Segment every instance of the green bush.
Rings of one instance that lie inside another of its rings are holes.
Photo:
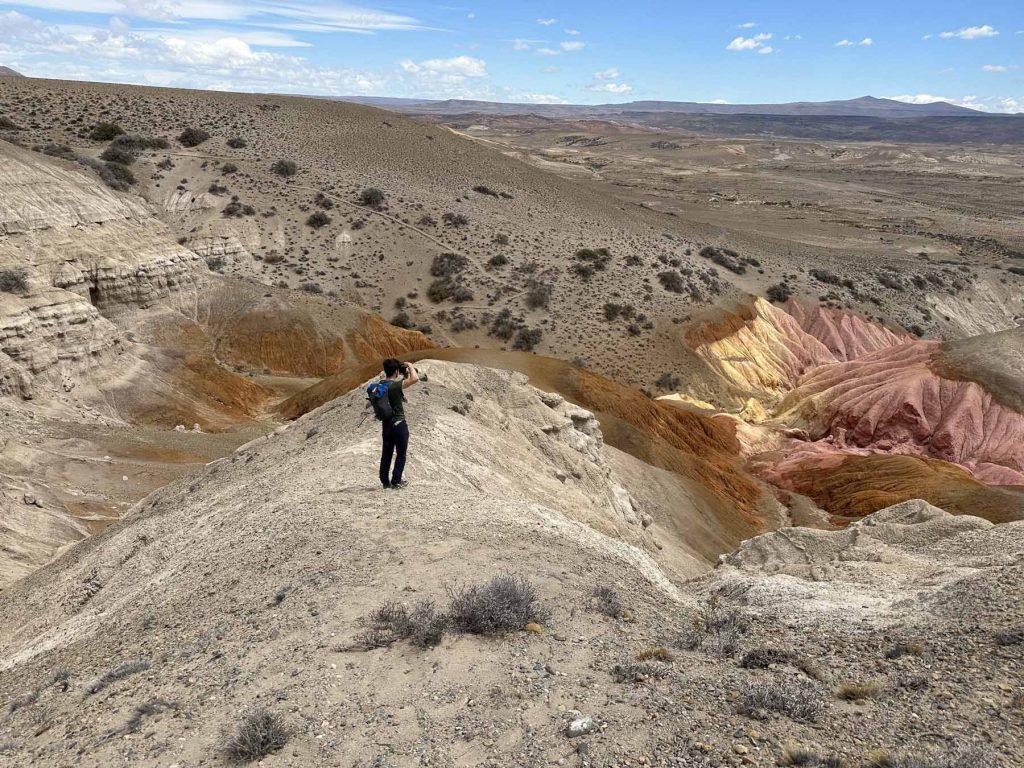
[[[381,189],[371,187],[363,190],[359,197],[359,204],[372,209],[379,209],[384,203],[386,198],[384,193]]]
[[[237,149],[247,147],[247,141],[240,137],[231,137],[226,142],[227,146]]]
[[[123,128],[117,124],[112,122],[100,122],[93,127],[88,135],[91,140],[98,141],[109,141],[124,133]]]
[[[121,134],[111,142],[111,146],[115,146],[129,151],[138,152],[149,149],[165,149],[169,147],[169,142],[165,139],[161,137],[150,137],[137,134]]]
[[[307,218],[306,225],[314,229],[319,229],[331,223],[331,219],[327,214],[322,211],[316,211]]]
[[[445,225],[455,228],[461,228],[467,226],[469,223],[469,218],[463,214],[459,213],[448,212],[442,215],[442,219]]]
[[[514,349],[520,351],[532,351],[541,341],[543,334],[541,329],[522,327],[517,332],[513,344]]]
[[[127,166],[135,162],[137,158],[136,155],[129,150],[115,145],[110,145],[99,157],[105,161],[117,163]]]
[[[550,284],[544,283],[534,280],[530,280],[527,285],[526,300],[527,306],[531,309],[547,308],[552,294],[552,288]]]
[[[471,301],[474,297],[473,292],[456,277],[448,276],[433,281],[427,290],[427,297],[431,302],[438,303],[449,300],[456,302],[462,302]]]
[[[432,262],[430,270],[430,274],[435,277],[450,277],[461,273],[468,267],[469,263],[467,256],[459,254],[446,252],[435,256]]]
[[[199,146],[210,138],[210,134],[206,131],[202,129],[193,127],[189,127],[182,132],[178,137],[179,143],[188,148]]]
[[[296,163],[292,161],[283,159],[279,159],[271,165],[271,171],[283,177],[290,177],[296,175],[298,171],[298,168]]]
[[[680,273],[674,270],[667,270],[658,274],[659,281],[665,290],[674,293],[680,294],[684,292],[686,285]]]

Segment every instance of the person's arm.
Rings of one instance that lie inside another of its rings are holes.
[[[409,376],[402,379],[402,385],[403,389],[410,387],[420,381],[417,370],[415,368],[412,364],[408,364]]]

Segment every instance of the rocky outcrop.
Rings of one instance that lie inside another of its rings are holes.
[[[30,397],[37,377],[45,375],[66,386],[72,386],[75,375],[103,364],[119,351],[120,336],[109,319],[129,310],[160,305],[194,315],[198,287],[206,268],[199,256],[175,244],[165,226],[152,217],[144,201],[109,190],[83,168],[5,144],[0,145],[0,270],[22,275],[26,287],[0,294],[0,392]]]

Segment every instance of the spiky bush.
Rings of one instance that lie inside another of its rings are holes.
[[[591,593],[590,603],[591,607],[598,612],[610,617],[618,619],[626,615],[626,608],[618,593],[613,587],[606,585],[597,585]]]
[[[258,709],[244,715],[233,732],[228,738],[225,745],[225,752],[230,759],[243,762],[249,762],[260,759],[284,747],[290,736],[289,730],[280,716],[266,709]]]
[[[816,687],[810,684],[803,684],[759,681],[747,685],[743,692],[738,710],[742,714],[758,717],[762,717],[767,713],[777,713],[797,721],[815,722],[827,706],[825,700]]]
[[[26,273],[22,270],[4,270],[0,272],[0,292],[5,293],[16,293],[23,294],[27,292],[28,288],[28,283]]]
[[[461,632],[483,635],[495,635],[522,629],[528,623],[543,624],[549,618],[549,613],[540,602],[535,588],[524,577],[502,574],[483,584],[449,588],[450,602],[449,613],[453,628]]]
[[[412,645],[422,648],[433,647],[440,643],[449,625],[449,618],[443,613],[438,611],[433,600],[425,599],[414,604],[411,609],[403,604],[395,602],[386,602],[362,620],[366,628],[357,638],[357,643],[369,648],[389,646],[403,640],[409,640]]]
[[[701,606],[697,616],[693,618],[691,625],[685,628],[681,640],[682,647],[692,650],[701,649],[727,655],[733,654],[738,649],[740,637],[747,632],[749,622],[738,609],[727,606],[717,597],[711,597]]]

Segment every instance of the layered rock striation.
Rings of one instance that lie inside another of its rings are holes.
[[[112,192],[80,166],[48,158],[9,144],[0,144],[0,253],[0,272],[17,277],[6,281],[7,289],[0,293],[0,393],[32,397],[38,377],[48,377],[68,388],[79,373],[106,363],[120,351],[121,337],[109,319],[131,309],[152,307],[156,302],[193,315],[206,264],[194,253],[176,244],[140,199]]]

